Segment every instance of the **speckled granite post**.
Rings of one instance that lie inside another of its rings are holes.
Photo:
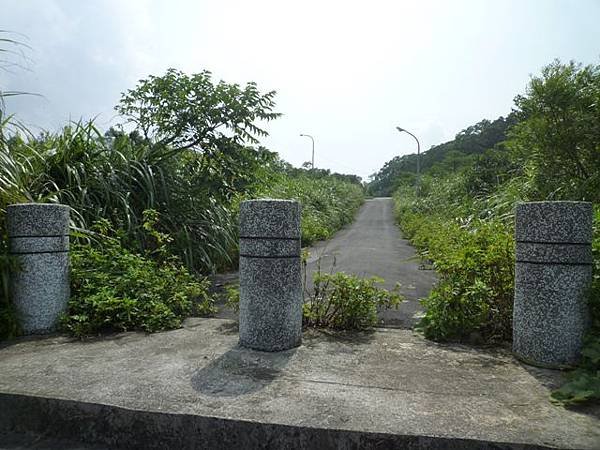
[[[12,301],[17,311],[24,334],[37,334],[50,332],[55,328],[58,317],[66,308],[70,293],[69,286],[69,229],[70,209],[67,205],[26,203],[26,204],[8,205],[6,214],[10,253],[16,256],[21,269],[12,273],[10,283]]]
[[[588,295],[592,274],[592,254],[591,250],[592,228],[592,204],[587,202],[533,202],[516,205],[516,250],[515,291],[513,325],[513,350],[516,356],[526,362],[536,365],[559,368],[571,366],[578,361],[583,337],[589,322]]]
[[[302,334],[302,286],[300,253],[301,249],[300,232],[300,205],[296,200],[247,200],[240,205],[240,309],[239,329],[241,346],[264,351],[279,351],[289,349],[300,345]]]

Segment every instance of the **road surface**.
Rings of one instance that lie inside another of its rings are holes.
[[[383,287],[391,290],[398,281],[401,285],[401,292],[407,300],[396,310],[379,311],[380,326],[404,328],[412,328],[423,311],[417,299],[427,296],[436,280],[435,273],[430,270],[423,270],[414,250],[402,236],[394,220],[393,203],[392,198],[376,198],[366,201],[358,213],[354,222],[340,231],[330,240],[320,242],[308,249],[310,254],[308,261],[308,275],[318,269],[319,263],[322,272],[329,272],[333,266],[335,272],[342,271],[363,277],[378,276],[385,280]],[[310,278],[307,284],[311,285]]]
[[[392,289],[398,281],[401,285],[401,293],[407,298],[397,310],[379,311],[380,327],[413,328],[423,311],[417,299],[427,296],[436,279],[434,271],[422,270],[420,261],[416,256],[414,248],[402,237],[394,219],[392,198],[377,198],[366,201],[358,213],[355,221],[336,233],[332,239],[320,242],[308,249],[310,254],[307,267],[307,288],[306,293],[312,290],[312,273],[318,269],[319,263],[322,272],[328,272],[332,269],[337,272],[342,271],[363,277],[376,275],[384,279],[383,288]],[[237,271],[213,276],[213,285],[216,292],[222,291],[225,285],[239,282]],[[224,306],[224,298],[217,302],[218,311],[215,317],[231,319],[236,319],[238,314]]]

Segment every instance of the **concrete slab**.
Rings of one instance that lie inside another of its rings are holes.
[[[457,345],[443,346],[429,342],[409,330],[381,329],[370,333],[350,334],[305,333],[302,347],[281,353],[263,353],[239,348],[235,321],[215,319],[188,319],[183,329],[151,335],[128,333],[82,342],[63,337],[18,340],[0,349],[0,431],[41,433],[61,438],[127,448],[416,448],[472,449],[600,448],[600,412],[597,408],[576,412],[551,405],[548,399],[549,389],[559,382],[560,373],[522,366],[505,350],[486,351]]]

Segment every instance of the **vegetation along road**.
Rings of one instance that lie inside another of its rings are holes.
[[[421,312],[421,307],[417,299],[427,296],[435,280],[435,273],[431,270],[422,270],[422,264],[416,256],[414,248],[409,245],[408,241],[402,238],[394,218],[393,200],[389,198],[374,198],[365,202],[353,223],[340,231],[330,240],[319,242],[309,249],[310,254],[307,266],[307,285],[312,286],[311,275],[320,268],[321,272],[340,271],[364,277],[377,276],[384,279],[383,288],[392,289],[398,281],[402,284],[401,292],[407,298],[398,309],[381,310],[379,314],[380,324],[384,326],[410,328],[415,325]]]

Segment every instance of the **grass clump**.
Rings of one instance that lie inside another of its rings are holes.
[[[313,279],[314,292],[303,305],[303,318],[305,326],[343,330],[362,330],[370,328],[377,324],[377,313],[379,308],[397,308],[404,298],[399,294],[399,284],[391,292],[376,285],[385,281],[379,277],[362,278],[342,272],[332,273],[324,273],[316,272]]]

